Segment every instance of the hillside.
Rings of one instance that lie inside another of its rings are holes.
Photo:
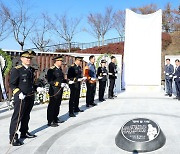
[[[172,55],[176,55],[180,54],[180,31],[176,31],[176,32],[170,34],[172,41],[172,42],[167,48],[165,52],[167,54]]]

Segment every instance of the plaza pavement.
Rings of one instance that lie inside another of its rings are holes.
[[[9,145],[8,134],[10,120],[13,110],[8,111],[1,103],[0,108],[0,154],[10,153],[15,154],[87,154],[132,154],[132,152],[125,151],[116,146],[115,141],[115,137],[123,124],[131,119],[140,117],[144,118],[148,118],[156,122],[160,126],[166,137],[166,142],[164,146],[156,151],[148,152],[148,154],[180,154],[180,101],[164,96],[163,91],[159,92],[123,92],[117,95],[119,96],[112,100],[108,99],[104,102],[100,103],[96,100],[97,106],[89,108],[86,108],[85,103],[85,98],[80,98],[80,107],[86,111],[81,113],[80,113],[74,118],[69,118],[68,113],[68,101],[62,101],[61,110],[59,116],[61,120],[65,120],[65,122],[60,124],[57,128],[47,127],[46,114],[47,104],[35,105],[31,113],[31,118],[29,126],[31,132],[36,134],[38,136],[33,139],[24,139],[25,144],[20,147],[13,147]]]

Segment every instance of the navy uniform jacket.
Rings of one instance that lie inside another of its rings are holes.
[[[117,65],[116,67],[115,63],[110,62],[109,65],[109,79],[116,79],[117,77]]]
[[[49,94],[51,95],[55,94],[61,87],[61,83],[65,83],[66,82],[64,78],[64,73],[63,73],[61,68],[57,68],[56,66],[52,66],[48,71],[47,74],[47,78],[49,85],[50,83]]]
[[[34,76],[35,69],[33,67],[29,67],[27,70],[23,65],[19,65],[15,67],[11,70],[10,77],[10,87],[13,91],[13,94],[19,94],[21,92],[25,95],[31,94],[35,91]]]
[[[100,79],[102,81],[107,81],[107,78],[108,72],[106,68],[107,67],[98,67],[97,74],[98,78],[99,76],[104,78]]]
[[[173,79],[177,82],[179,82],[180,80],[180,66],[177,67],[179,68],[175,69],[175,71],[174,76],[178,76],[177,77]]]
[[[75,84],[79,82],[80,83],[78,80],[80,78],[82,78],[82,71],[81,67],[75,64],[74,64],[70,66],[68,70],[67,78],[70,80],[75,82]]]
[[[174,71],[174,66],[171,64],[168,65],[170,66],[166,65],[165,66],[165,79],[171,79],[173,78],[168,76],[173,75]],[[167,75],[167,73],[168,73],[168,74]]]

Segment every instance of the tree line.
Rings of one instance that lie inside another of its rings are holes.
[[[16,0],[17,6],[15,11],[9,7],[2,2],[1,1],[0,8],[0,41],[2,41],[12,34],[16,42],[20,45],[20,49],[23,50],[26,41],[30,40],[39,51],[45,52],[49,50],[46,48],[51,42],[50,37],[47,37],[48,35],[55,36],[55,35],[66,42],[70,53],[71,49],[71,44],[74,37],[77,33],[86,32],[96,38],[99,43],[104,43],[105,36],[110,30],[115,29],[120,38],[124,36],[125,22],[125,10],[120,10],[114,11],[112,7],[107,7],[103,13],[89,13],[87,17],[87,21],[89,28],[84,27],[81,31],[78,26],[83,18],[74,18],[70,17],[66,14],[57,14],[53,16],[50,16],[46,13],[42,13],[40,19],[39,17],[33,18],[30,13],[31,8],[28,8],[27,3],[26,5],[26,0]],[[167,3],[163,9],[162,23],[162,27],[163,31],[168,33],[180,30],[180,6],[176,9],[172,9],[171,3]],[[137,13],[143,14],[147,14],[155,12],[160,8],[155,4],[151,4],[136,8],[129,8]]]

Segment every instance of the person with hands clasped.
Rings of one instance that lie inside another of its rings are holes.
[[[108,98],[110,99],[114,99],[114,92],[115,80],[117,79],[117,75],[118,71],[117,73],[117,67],[115,63],[116,63],[116,57],[115,56],[111,56],[111,62],[110,62],[108,67],[109,69],[109,74],[108,72],[109,76],[109,89]]]
[[[176,65],[175,72],[173,75],[174,81],[175,81],[176,93],[176,97],[180,102],[180,63],[179,59],[176,59],[175,62]]]
[[[22,63],[22,64],[17,66],[13,68],[12,69],[10,73],[10,88],[12,89],[14,98],[14,111],[11,119],[9,132],[10,130],[10,143],[14,146],[20,146],[24,143],[23,142],[19,140],[17,132],[19,124],[20,123],[21,123],[20,130],[19,130],[21,133],[20,138],[33,138],[37,136],[28,132],[29,126],[28,128],[28,124],[30,119],[30,113],[33,107],[34,103],[34,96],[35,88],[34,79],[34,75],[35,69],[29,65],[31,65],[31,60],[35,54],[35,53],[36,52],[28,50],[30,51],[25,51],[20,53],[20,59]]]
[[[99,101],[101,102],[105,101],[104,96],[105,89],[106,85],[108,72],[105,66],[106,66],[106,60],[101,60],[101,65],[102,66],[98,67],[97,74],[99,81]]]
[[[79,102],[81,86],[81,81],[85,80],[86,78],[87,77],[82,77],[82,72],[81,65],[80,67],[83,57],[78,57],[80,56],[76,57],[75,56],[75,60],[74,64],[73,64],[69,67],[67,77],[69,81],[70,94],[69,105],[69,116],[71,117],[75,117],[74,111],[75,112],[83,112],[83,110],[80,110],[79,107]]]
[[[171,63],[170,65],[170,60],[168,57],[166,60],[165,70],[164,68],[165,77],[166,91],[167,93],[164,95],[171,97],[172,95],[172,84],[174,69],[174,67]]]
[[[58,117],[60,109],[61,102],[62,100],[63,88],[64,88],[66,84],[66,80],[64,78],[64,74],[61,68],[63,61],[63,57],[61,54],[60,56],[53,58],[54,62],[54,66],[53,66],[48,70],[47,74],[47,78],[49,85],[50,83],[49,91],[49,95],[50,99],[47,110],[47,116],[48,126],[55,127],[59,126],[58,125],[58,123],[61,123],[65,121],[60,121]]]
[[[89,107],[91,104],[91,106],[95,106],[98,105],[94,103],[94,99],[96,90],[96,80],[97,82],[96,73],[96,69],[94,64],[95,62],[95,57],[96,56],[92,55],[89,57],[89,61],[90,61],[86,67],[85,68],[84,74],[86,74],[83,76],[87,77],[86,84],[87,88],[86,95],[86,107]]]

